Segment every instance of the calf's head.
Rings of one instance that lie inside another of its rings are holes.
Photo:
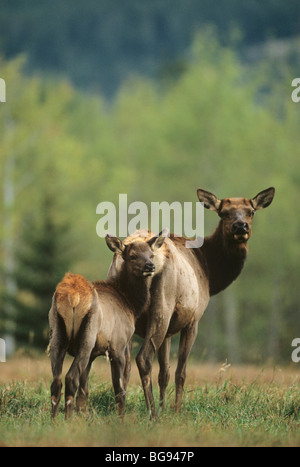
[[[204,207],[217,212],[221,220],[222,233],[225,239],[229,242],[233,242],[237,244],[246,244],[251,235],[252,221],[255,213],[257,210],[265,208],[270,205],[274,197],[275,189],[272,187],[258,193],[253,199],[241,198],[225,198],[221,200],[211,193],[201,189],[197,190],[199,201],[204,203]]]
[[[157,236],[152,237],[149,241],[136,241],[125,245],[119,238],[106,235],[106,242],[110,250],[117,254],[121,255],[121,256],[124,261],[125,267],[128,273],[138,277],[144,277],[153,276],[156,270],[155,257],[157,251],[163,244],[168,232],[164,230]]]

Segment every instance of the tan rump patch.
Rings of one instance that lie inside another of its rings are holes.
[[[58,313],[61,315],[65,322],[68,337],[72,336],[71,335],[73,331],[75,336],[81,324],[82,319],[89,310],[93,301],[93,287],[91,283],[82,276],[68,272],[60,283],[56,286],[56,305]]]

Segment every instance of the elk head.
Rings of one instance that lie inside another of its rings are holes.
[[[165,229],[157,236],[152,237],[149,241],[135,241],[125,245],[119,238],[106,235],[106,242],[110,250],[121,256],[124,261],[127,271],[137,277],[146,277],[155,275],[156,265],[155,257],[157,251],[163,244],[168,233],[167,229]]]
[[[247,243],[251,235],[252,222],[254,215],[257,210],[265,208],[270,205],[274,197],[275,189],[272,187],[258,193],[253,199],[241,198],[225,198],[221,200],[211,193],[207,191],[200,189],[197,190],[199,201],[204,203],[204,207],[211,210],[216,211],[221,219],[221,225],[220,225],[224,239],[229,243],[244,245]]]

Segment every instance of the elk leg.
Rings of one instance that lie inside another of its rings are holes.
[[[52,366],[53,380],[51,386],[51,416],[53,420],[57,414],[59,403],[61,398],[62,380],[62,371],[63,363],[66,353],[66,348],[61,347],[60,349],[55,349],[55,351],[50,351],[51,365]]]
[[[125,391],[127,390],[127,386],[129,381],[131,369],[131,358],[132,342],[132,338],[125,349],[125,360],[124,379],[124,387]]]
[[[161,316],[168,316],[168,313],[162,314],[151,323],[143,344],[136,358],[136,361],[138,368],[144,392],[147,409],[150,413],[150,419],[156,418],[156,409],[154,401],[152,386],[152,372],[153,360],[156,350],[159,349],[163,342],[169,325],[169,321],[162,321]]]
[[[97,320],[97,313],[96,315],[90,316],[88,320],[81,324],[80,332],[82,336],[78,345],[78,351],[68,372],[65,379],[65,415],[66,419],[70,418],[72,414],[75,395],[80,383],[80,378],[87,379],[88,373],[84,374],[86,371],[90,362],[93,349],[95,345],[97,334],[97,328],[94,321]]]
[[[146,404],[148,412],[150,411],[150,419],[156,418],[156,411],[152,388],[152,373],[153,359],[155,354],[164,342],[169,325],[170,320],[175,304],[171,303],[171,300],[166,301],[164,294],[164,282],[159,278],[151,285],[155,285],[155,289],[147,315],[147,328],[145,338],[142,346],[136,358],[136,361],[138,368],[144,392]],[[168,302],[168,307],[163,305]]]
[[[150,410],[150,419],[156,418],[156,411],[153,394],[152,385],[152,381],[151,377],[153,360],[154,356],[154,349],[152,344],[150,340],[145,340],[136,358],[136,362],[138,367],[144,393],[147,409],[148,413]]]
[[[62,382],[62,374],[63,362],[66,354],[68,343],[63,329],[57,321],[54,329],[50,331],[51,338],[50,339],[50,356],[53,379],[50,390],[51,390],[51,416],[53,420],[57,414],[59,404],[61,396]]]
[[[79,380],[79,386],[76,399],[76,409],[78,412],[86,410],[86,405],[88,397],[89,392],[88,387],[88,381],[89,375],[93,361],[94,361],[95,357],[90,357],[90,359],[86,368],[82,373]]]
[[[90,360],[90,356],[93,348],[88,348],[80,351],[73,361],[73,362],[66,376],[65,381],[65,415],[66,419],[70,418],[72,414],[75,395],[79,386],[81,377],[86,370]]]
[[[111,362],[111,369],[112,381],[115,395],[115,399],[118,413],[122,418],[124,416],[125,408],[126,392],[124,382],[124,373],[126,362],[125,351],[124,354],[117,355],[112,357]]]
[[[166,337],[158,351],[158,360],[160,369],[158,379],[160,390],[160,406],[163,410],[165,406],[165,396],[170,377],[170,367],[169,363],[170,351],[170,347],[171,339]]]
[[[186,377],[186,370],[187,360],[191,350],[196,338],[198,330],[198,322],[194,322],[182,330],[180,340],[178,358],[178,363],[177,368],[175,374],[176,396],[175,401],[175,411],[179,412],[181,408],[182,400],[183,389]]]

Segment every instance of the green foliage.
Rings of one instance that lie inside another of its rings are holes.
[[[2,244],[1,261],[4,272],[4,289],[7,270],[7,252],[14,258],[17,246],[23,247],[22,227],[31,209],[40,218],[42,209],[38,199],[52,187],[58,202],[53,217],[56,224],[67,223],[70,227],[70,243],[77,246],[72,250],[71,271],[86,275],[90,279],[105,278],[112,257],[103,240],[96,235],[96,206],[102,201],[118,202],[118,193],[128,193],[128,203],[135,201],[197,201],[196,190],[199,186],[214,192],[218,197],[235,196],[253,197],[261,190],[274,185],[276,192],[274,203],[264,211],[257,213],[249,246],[249,258],[242,274],[231,288],[236,310],[236,327],[240,343],[237,358],[245,361],[290,360],[291,340],[300,333],[297,278],[299,274],[299,216],[294,214],[299,194],[299,107],[291,101],[291,81],[287,64],[284,73],[273,74],[276,64],[267,62],[261,67],[246,67],[229,48],[222,47],[211,33],[198,35],[191,53],[193,60],[174,81],[158,83],[145,78],[132,78],[121,87],[111,107],[98,95],[84,95],[66,82],[24,77],[20,60],[1,63],[1,75],[7,82],[7,103],[0,106],[0,126],[3,137],[0,142],[0,158],[3,169],[0,184],[3,194],[8,179],[14,192],[13,202],[8,206],[3,195],[0,211],[4,226],[0,238]],[[225,292],[213,300],[199,326],[199,337],[194,349],[195,355],[224,360],[228,355],[231,346],[227,327]],[[205,216],[205,230],[208,235],[219,221],[214,213],[206,211]],[[51,303],[43,311],[46,317]]]
[[[56,286],[70,266],[70,248],[67,243],[68,237],[68,226],[64,224],[58,224],[55,217],[56,205],[53,193],[43,193],[38,218],[29,214],[26,219],[26,224],[23,228],[21,238],[19,239],[21,246],[16,258],[16,270],[14,276],[18,290],[18,294],[15,300],[15,311],[14,315],[15,329],[14,334],[19,345],[29,345],[46,349],[48,342],[48,317],[44,310],[48,310]]]
[[[168,63],[179,62],[187,55],[196,31],[210,24],[214,25],[217,33],[223,43],[230,43],[239,29],[241,35],[240,44],[245,46],[259,43],[269,38],[288,38],[299,33],[299,0],[289,0],[288,4],[283,0],[249,0],[245,3],[234,0],[150,0],[98,0],[68,0],[62,1],[32,0],[1,0],[0,32],[0,50],[8,59],[25,52],[29,58],[27,67],[31,72],[37,69],[44,73],[67,75],[75,84],[87,89],[102,91],[107,95],[113,95],[124,80],[133,74],[141,74],[153,76],[163,73]]]

